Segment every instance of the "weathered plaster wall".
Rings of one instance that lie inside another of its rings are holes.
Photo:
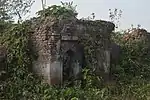
[[[114,29],[115,25],[111,23],[106,21],[98,21],[100,20],[94,21],[89,21],[79,20],[78,23],[80,24],[77,24],[80,31],[81,32],[80,35],[83,35],[83,39],[88,40],[91,38],[92,39],[98,39],[94,41],[97,42],[98,42],[96,46],[96,43],[90,43],[92,42],[87,43],[88,46],[92,45],[94,46],[90,48],[96,48],[97,50],[94,55],[95,55],[95,59],[97,63],[92,65],[93,64],[89,64],[96,73],[97,75],[101,75],[103,77],[107,80],[109,78],[110,66],[110,45],[111,43],[110,38],[111,34]],[[91,60],[91,62],[94,57],[89,56],[91,57],[89,58],[93,58],[89,60]],[[88,56],[87,59],[89,59]],[[86,46],[86,43],[85,44]]]

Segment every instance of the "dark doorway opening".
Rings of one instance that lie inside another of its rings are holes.
[[[73,62],[74,58],[73,60],[74,54],[74,52],[73,51],[69,49],[67,52],[66,51],[63,57],[63,80],[66,81],[66,80],[70,81],[73,77],[73,67],[72,69],[73,65],[72,67]]]

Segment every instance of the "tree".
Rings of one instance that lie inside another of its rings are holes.
[[[5,8],[6,4],[6,0],[0,0],[0,21],[5,20],[6,20],[10,19],[10,17],[7,12]]]
[[[3,16],[5,15],[14,16],[12,17],[17,16],[19,20],[22,20],[22,15],[25,15],[30,12],[30,9],[32,5],[34,2],[34,0],[0,0],[0,13],[1,11],[0,16],[4,15]]]
[[[119,26],[119,22],[121,21],[119,21],[122,15],[122,10],[119,10],[115,8],[113,12],[112,9],[109,9],[109,17],[112,23],[113,22],[115,25],[117,29]]]
[[[73,5],[73,1],[71,2],[63,2],[61,1],[62,6],[69,10],[73,11],[73,13],[77,15],[78,14],[76,10],[77,5]]]

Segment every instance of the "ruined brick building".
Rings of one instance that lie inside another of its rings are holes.
[[[77,18],[73,17],[69,19],[61,20],[61,21],[54,18],[48,17],[47,17],[44,22],[40,23],[39,27],[36,28],[35,31],[30,34],[31,36],[31,46],[34,51],[37,52],[38,56],[37,61],[36,59],[33,63],[33,71],[38,74],[43,76],[45,81],[51,84],[58,84],[64,82],[62,81],[70,78],[68,77],[72,77],[76,78],[80,75],[82,67],[83,69],[84,57],[84,45],[79,44],[79,38],[82,36],[86,37],[91,33],[87,33],[86,29],[89,28],[98,30],[100,35],[102,35],[102,39],[98,40],[104,45],[102,49],[100,46],[101,52],[97,52],[97,59],[99,59],[97,67],[98,68],[97,72],[102,72],[106,71],[106,73],[109,73],[110,61],[110,54],[109,50],[110,38],[110,34],[114,28],[114,24],[104,21],[98,21],[78,20]],[[87,24],[89,25],[87,28]]]

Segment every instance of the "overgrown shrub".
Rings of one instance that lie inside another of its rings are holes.
[[[118,33],[119,34],[115,34],[114,41],[116,41],[120,45],[122,50],[121,57],[121,61],[118,66],[116,71],[116,75],[117,73],[119,78],[120,76],[120,79],[125,79],[126,77],[128,81],[129,80],[133,78],[149,79],[150,71],[150,57],[149,53],[150,47],[149,41],[147,35],[149,33],[140,33],[144,36],[139,37],[139,34],[137,37],[132,35],[137,34],[138,34],[138,30],[137,33],[126,33],[122,34]],[[130,38],[128,40],[124,39],[126,38]]]
[[[32,61],[31,56],[33,55],[29,55],[28,42],[28,28],[22,24],[18,24],[14,25],[4,33],[2,35],[0,38],[1,45],[2,44],[6,46],[8,54],[7,55],[7,66],[9,78],[1,84],[2,87],[0,88],[2,89],[0,95],[1,98],[10,99],[19,98],[23,96],[23,92],[27,91],[28,90],[32,91],[31,87],[34,86],[34,79],[28,69]],[[27,88],[28,86],[29,88]],[[29,86],[30,84],[30,87]]]

